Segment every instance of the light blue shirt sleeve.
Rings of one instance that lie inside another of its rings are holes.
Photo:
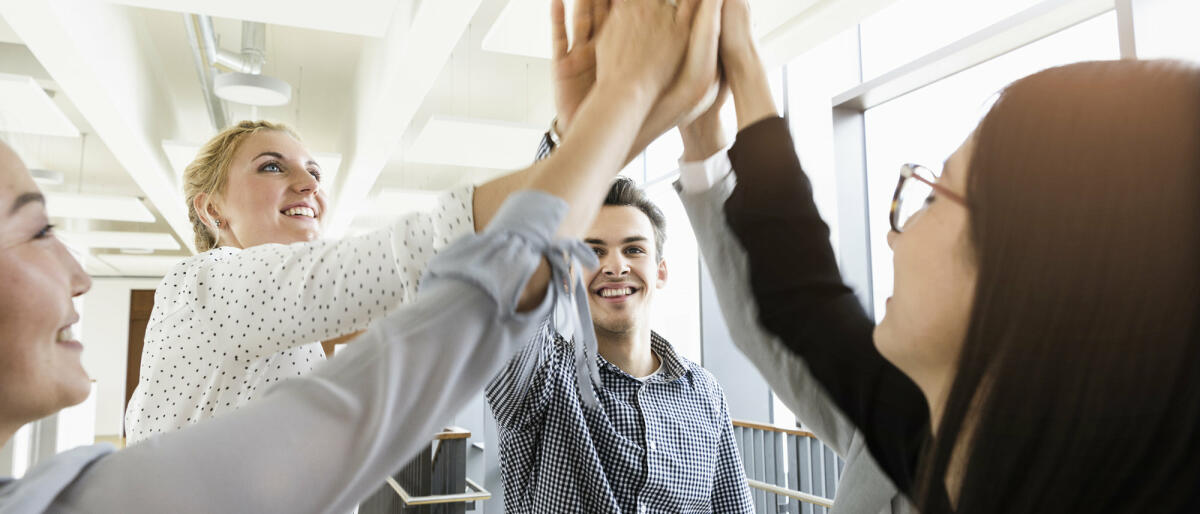
[[[76,463],[57,458],[30,475],[41,479],[17,480],[0,487],[0,512],[22,499],[43,498],[50,512],[348,512],[429,441],[532,335],[561,296],[550,286],[542,303],[530,311],[516,312],[516,301],[543,257],[562,259],[565,244],[552,238],[568,207],[561,199],[545,193],[526,191],[512,195],[483,234],[465,236],[432,260],[417,300],[380,320],[344,352],[312,374],[280,383],[258,400],[229,415],[148,440],[128,449]]]

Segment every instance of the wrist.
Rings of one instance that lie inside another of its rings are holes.
[[[629,81],[613,80],[602,80],[597,82],[592,94],[596,95],[598,100],[607,105],[618,106],[627,106],[644,115],[649,112],[656,99],[656,94],[647,86],[633,83]]]
[[[750,44],[738,45],[738,49],[721,53],[722,64],[726,79],[732,85],[736,81],[744,81],[764,73],[764,67],[756,48],[751,42]]]
[[[685,162],[695,162],[704,161],[728,145],[718,117],[711,119],[705,117],[696,122],[680,128],[680,132],[684,149],[681,160]]]

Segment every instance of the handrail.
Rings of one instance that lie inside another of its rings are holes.
[[[834,504],[833,500],[777,486],[756,480],[751,479],[747,479],[747,482],[750,487],[758,489],[781,496],[816,505],[828,508],[832,508]]]
[[[815,435],[810,432],[802,430],[777,426],[773,425],[749,421],[739,420],[732,420],[733,426],[781,433],[802,437],[806,437],[814,439],[818,439]]]
[[[468,430],[460,427],[451,426],[443,429],[443,431],[435,435],[434,440],[465,439],[471,437],[472,433]]]
[[[431,495],[415,497],[408,494],[406,490],[391,477],[387,477],[386,481],[395,491],[406,506],[469,502],[486,500],[492,497],[491,493],[469,478],[465,479],[467,487],[476,492],[470,492],[454,494]]]

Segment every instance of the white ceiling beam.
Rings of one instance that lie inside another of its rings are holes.
[[[114,3],[154,9],[204,15],[248,21],[372,37],[384,37],[394,10],[408,2],[398,0],[347,0],[298,2],[290,0],[107,0]]]
[[[77,108],[173,230],[191,251],[195,251],[192,232],[181,190],[172,175],[166,158],[159,146],[164,134],[172,131],[175,124],[169,95],[155,66],[157,60],[145,34],[145,28],[136,22],[127,8],[88,0],[0,0],[0,13]]]
[[[347,135],[346,154],[327,231],[333,238],[344,234],[357,214],[367,203],[367,197],[391,156],[400,145],[403,134],[444,68],[452,52],[483,0],[422,0],[418,2],[406,2],[397,7],[386,37],[369,44],[360,60],[357,87],[355,119]]]

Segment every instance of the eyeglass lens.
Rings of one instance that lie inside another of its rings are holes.
[[[897,198],[897,204],[893,214],[894,218],[892,221],[897,229],[902,230],[910,219],[925,208],[929,199],[933,192],[933,188],[925,181],[934,182],[938,179],[935,174],[927,168],[915,165],[912,169],[914,176],[904,179],[900,187]],[[921,177],[926,181],[919,180],[917,176]]]

